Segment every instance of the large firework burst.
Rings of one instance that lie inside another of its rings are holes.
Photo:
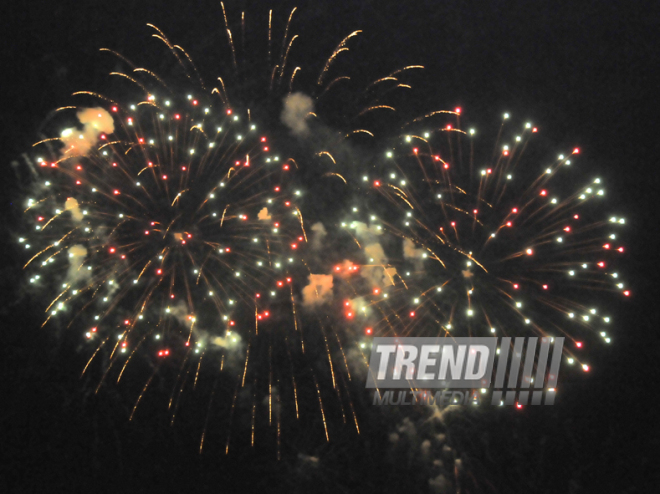
[[[609,343],[613,300],[631,295],[617,269],[625,250],[621,234],[626,221],[615,213],[608,215],[604,179],[597,175],[588,178],[579,169],[579,148],[552,157],[547,145],[536,143],[538,128],[527,122],[516,131],[509,128],[510,117],[506,113],[494,139],[482,145],[476,130],[461,128],[461,110],[449,111],[432,112],[405,125],[404,132],[361,167],[336,170],[358,191],[345,206],[333,233],[352,245],[363,276],[352,287],[360,297],[358,311],[348,310],[347,315],[362,315],[366,333],[384,336],[566,336],[574,343],[564,350],[569,364],[580,363],[586,372],[589,364],[581,354],[586,340]]]
[[[630,295],[614,268],[623,248],[619,238],[622,218],[601,219],[604,191],[599,176],[574,189],[571,174],[578,150],[553,160],[534,150],[535,127],[527,125],[511,138],[503,124],[492,146],[483,149],[474,131],[461,129],[460,110],[432,113],[406,123],[376,117],[397,112],[387,97],[410,87],[402,78],[412,65],[377,79],[361,91],[332,98],[350,79],[332,72],[333,65],[356,32],[343,39],[327,59],[308,94],[293,91],[300,67],[289,67],[290,52],[297,37],[289,33],[290,16],[280,48],[273,48],[270,22],[262,99],[220,78],[216,88],[208,89],[188,55],[156,29],[182,76],[171,81],[114,53],[126,69],[112,73],[127,85],[116,98],[87,91],[75,94],[95,102],[59,109],[76,115],[80,125],[35,145],[37,179],[25,205],[28,230],[18,240],[29,253],[26,268],[28,280],[49,297],[45,322],[57,321],[81,331],[89,347],[90,363],[99,365],[100,384],[130,375],[130,364],[146,359],[153,368],[137,395],[133,413],[161,368],[176,369],[169,405],[174,418],[182,395],[207,369],[221,378],[222,404],[231,431],[235,408],[241,406],[250,418],[252,445],[260,423],[274,431],[279,446],[282,416],[298,419],[309,409],[329,440],[328,415],[336,416],[360,431],[350,380],[365,373],[372,335],[450,336],[472,334],[569,336],[576,345],[566,350],[568,362],[589,365],[577,352],[594,330],[609,344],[609,316],[599,304],[597,294],[612,291]],[[231,80],[239,80],[243,72],[227,17]],[[340,102],[346,106],[326,120],[321,110]],[[213,411],[214,384],[206,419]]]
[[[221,77],[214,89],[208,90],[190,56],[153,25],[154,37],[165,44],[175,65],[169,78],[136,65],[119,53],[103,48],[125,67],[110,74],[120,81],[116,97],[83,90],[73,94],[85,102],[57,109],[57,114],[77,116],[76,126],[35,144],[33,172],[36,179],[25,202],[26,225],[31,228],[17,239],[29,254],[25,267],[29,283],[48,298],[45,321],[81,330],[91,355],[83,373],[97,364],[100,374],[99,387],[112,379],[118,381],[131,373],[126,370],[146,357],[153,370],[140,389],[131,416],[163,366],[177,369],[169,402],[173,421],[183,391],[208,367],[222,376],[221,388],[230,390],[222,401],[230,426],[237,405],[247,409],[251,419],[251,444],[260,421],[275,429],[279,446],[282,409],[297,420],[301,414],[300,396],[309,400],[329,439],[323,396],[328,385],[343,418],[359,429],[348,386],[350,374],[344,345],[356,345],[353,336],[314,311],[300,315],[296,309],[310,273],[303,251],[308,239],[299,204],[305,193],[304,183],[319,174],[309,171],[295,184],[300,156],[315,159],[314,144],[301,144],[299,152],[287,141],[280,152],[275,135],[291,134],[300,140],[312,134],[315,104],[332,96],[332,88],[349,77],[329,77],[332,64],[356,32],[343,39],[330,55],[308,95],[291,92],[299,67],[288,69],[289,54],[296,37],[288,32],[292,14],[287,22],[280,51],[273,48],[269,16],[268,61],[263,91],[246,95],[243,86],[227,87]],[[231,58],[229,80],[242,77],[234,41],[225,16]],[[331,139],[340,143],[362,128]],[[367,97],[362,115],[376,109]],[[255,113],[247,104],[251,101],[261,102]],[[347,371],[348,379],[336,373],[341,368]],[[270,123],[264,130],[260,121]]]

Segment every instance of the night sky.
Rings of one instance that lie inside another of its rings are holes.
[[[327,2],[224,2],[229,16],[235,21],[245,9],[249,33],[264,36],[269,7],[280,30],[293,6],[299,6],[291,28],[304,40],[293,55],[297,63],[318,67],[342,38],[357,28],[364,31],[351,47],[350,57],[367,79],[405,65],[422,64],[427,69],[415,79],[411,110],[462,108],[467,118],[481,127],[497,125],[505,110],[521,121],[532,120],[558,151],[580,146],[585,166],[607,179],[610,205],[628,219],[626,271],[634,296],[612,309],[617,323],[612,346],[592,350],[593,373],[568,385],[557,405],[470,418],[458,426],[454,446],[470,458],[474,480],[465,485],[466,492],[633,492],[657,484],[658,430],[654,405],[659,332],[656,300],[658,181],[658,77],[660,12],[654,2],[536,1],[461,2],[457,1],[337,1]],[[332,443],[316,447],[306,426],[292,432],[282,462],[274,461],[272,448],[240,448],[225,457],[222,437],[209,437],[209,448],[199,456],[199,425],[206,413],[193,407],[171,428],[158,400],[148,401],[136,421],[127,421],[135,398],[110,385],[95,396],[93,380],[79,378],[84,362],[74,332],[40,330],[42,301],[21,294],[19,288],[24,254],[8,243],[3,246],[0,360],[2,391],[0,402],[0,490],[4,492],[321,492],[424,492],[429,487],[416,467],[388,457],[383,448],[387,441],[376,417],[358,438],[349,431],[340,432]],[[148,65],[159,66],[158,56],[145,52],[152,22],[188,51],[208,81],[216,78],[215,53],[226,48],[219,2],[119,1],[107,2],[32,2],[3,8],[0,123],[2,127],[2,224],[10,233],[19,227],[17,161],[38,137],[47,115],[55,108],[75,102],[70,93],[79,90],[101,91],[109,85],[107,74],[114,67],[97,49],[106,46]],[[299,454],[321,457],[320,467],[301,467]]]

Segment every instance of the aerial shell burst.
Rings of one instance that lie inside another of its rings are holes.
[[[249,443],[254,446],[258,428],[265,427],[276,437],[279,458],[283,414],[297,422],[308,410],[328,441],[327,403],[359,432],[359,426],[351,396],[349,362],[354,352],[361,366],[366,360],[352,333],[343,331],[343,320],[312,310],[325,295],[309,283],[310,267],[325,252],[321,249],[304,253],[308,238],[301,209],[307,181],[318,179],[318,170],[303,170],[291,153],[316,161],[324,157],[309,144],[291,147],[311,133],[314,104],[328,99],[348,76],[329,77],[332,66],[356,32],[344,38],[330,55],[309,94],[291,93],[299,67],[289,69],[287,63],[294,37],[289,31],[293,11],[287,22],[279,56],[272,43],[269,19],[267,80],[264,95],[242,94],[244,87],[227,87],[220,77],[216,88],[208,89],[190,56],[156,27],[154,37],[164,44],[175,68],[163,77],[106,48],[123,69],[111,71],[118,97],[84,90],[73,94],[83,103],[58,109],[55,114],[78,122],[58,137],[41,140],[34,145],[33,183],[25,203],[26,232],[17,240],[28,254],[24,268],[30,285],[47,299],[44,323],[81,329],[90,357],[82,372],[99,374],[97,392],[105,383],[127,381],[134,367],[145,377],[137,391],[130,416],[134,417],[149,388],[175,368],[168,409],[174,422],[184,390],[195,385],[208,368],[216,378],[211,391],[200,447],[214,406],[227,421],[225,451],[229,450],[236,408],[242,408],[250,418]],[[225,15],[232,80],[241,74],[232,35]],[[350,135],[370,132],[360,129],[329,132],[332,142],[344,143]],[[371,92],[358,116],[381,109],[370,103]],[[214,403],[216,389],[230,390]],[[258,102],[255,112],[244,101]]]
[[[360,169],[336,168],[356,192],[331,232],[355,246],[350,257],[366,274],[352,284],[362,307],[351,320],[363,327],[366,336],[514,336],[568,337],[564,350],[566,362],[588,372],[590,363],[585,348],[592,344],[611,342],[611,326],[615,303],[632,294],[619,272],[625,253],[625,220],[615,212],[607,217],[607,201],[604,178],[598,175],[587,177],[580,168],[580,152],[577,147],[557,156],[547,145],[538,143],[538,128],[528,122],[513,130],[506,113],[493,141],[483,137],[474,129],[463,130],[461,110],[432,112],[405,125],[402,135],[383,147],[377,157]]]
[[[388,96],[411,87],[402,77],[416,65],[397,70],[345,98],[349,76],[333,74],[334,63],[357,32],[345,37],[329,56],[308,95],[292,91],[301,68],[289,66],[289,56],[297,36],[290,34],[291,13],[280,49],[274,49],[269,21],[264,101],[242,93],[248,87],[219,80],[216,88],[208,89],[189,55],[152,25],[184,77],[170,81],[110,50],[127,70],[111,73],[129,87],[117,98],[86,91],[75,94],[95,103],[59,109],[78,118],[76,127],[34,145],[36,180],[24,205],[28,231],[18,239],[28,254],[25,268],[30,284],[48,297],[45,321],[81,328],[91,357],[83,372],[94,369],[100,376],[98,385],[124,380],[138,361],[149,361],[150,370],[135,396],[131,417],[161,371],[175,369],[168,406],[174,421],[183,393],[209,370],[214,377],[201,438],[202,448],[210,415],[227,417],[225,451],[229,451],[236,408],[242,408],[250,423],[247,442],[253,446],[263,426],[276,438],[279,459],[284,418],[300,423],[307,411],[327,442],[331,435],[328,417],[336,417],[360,432],[354,387],[363,388],[372,336],[567,336],[574,344],[565,347],[567,363],[590,367],[582,352],[593,333],[608,344],[610,315],[595,296],[607,292],[630,296],[615,267],[624,250],[621,240],[625,221],[617,215],[601,220],[605,197],[603,178],[593,177],[575,190],[572,175],[579,150],[551,159],[533,150],[537,129],[529,123],[509,139],[507,115],[492,147],[482,148],[478,132],[461,130],[461,110],[433,112],[403,124]],[[237,47],[225,14],[232,81],[241,74]],[[339,100],[345,105],[326,120],[323,109],[336,107]],[[214,402],[217,388],[227,392]]]

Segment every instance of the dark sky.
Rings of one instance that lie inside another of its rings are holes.
[[[565,408],[548,419],[558,433],[571,436],[552,451],[560,457],[564,447],[569,457],[509,471],[547,470],[539,476],[537,491],[567,490],[566,475],[575,480],[571,488],[578,492],[633,492],[632,485],[651,485],[651,458],[658,456],[658,430],[651,419],[653,361],[658,349],[658,324],[654,288],[657,261],[658,160],[660,149],[657,126],[660,48],[658,8],[656,2],[536,1],[463,2],[459,1],[339,1],[299,3],[274,2],[274,18],[280,30],[293,5],[299,7],[292,28],[303,40],[295,57],[313,65],[321,62],[343,36],[356,29],[365,31],[353,46],[352,60],[367,76],[416,62],[427,67],[415,85],[423,108],[450,109],[457,106],[483,126],[496,121],[504,111],[535,122],[559,150],[579,146],[592,166],[614,185],[608,189],[630,224],[629,272],[635,297],[620,309],[617,345],[602,355],[604,369]],[[196,439],[186,438],[186,428],[127,425],[125,410],[109,395],[90,400],[76,374],[80,363],[71,347],[38,334],[25,299],[15,306],[16,255],[10,253],[8,266],[3,266],[2,355],[3,387],[9,387],[0,414],[4,440],[0,490],[6,481],[15,492],[43,491],[57,485],[73,485],[77,489],[110,491],[121,485],[150,491],[150,486],[196,488],[201,492],[246,487],[262,490],[272,482],[281,482],[283,467],[257,466],[259,455],[213,460],[196,456]],[[186,48],[210,81],[216,72],[205,63],[214,59],[213,51],[224,46],[220,2],[118,1],[106,2],[15,2],[3,11],[0,121],[3,145],[3,223],[14,227],[17,215],[11,199],[15,184],[9,164],[33,143],[43,121],[52,109],[70,103],[72,91],[104,87],[110,66],[97,50],[104,46],[149,62],[147,21],[160,27],[172,40]],[[248,22],[263,34],[269,6],[266,2],[228,2],[224,4],[234,21],[245,8]],[[360,484],[353,467],[337,460],[323,475],[330,485],[346,471],[352,482],[337,482],[348,490],[374,484]],[[545,417],[530,412],[529,422],[505,422],[509,427],[520,427],[522,440],[534,438]],[[655,440],[653,456],[643,450],[649,440]],[[511,481],[495,476],[497,486],[512,486]],[[287,478],[296,478],[296,470],[287,466]],[[546,437],[553,437],[553,429],[542,429]],[[569,469],[557,475],[552,468]]]

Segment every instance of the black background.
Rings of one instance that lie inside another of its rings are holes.
[[[658,133],[658,9],[654,2],[523,1],[489,2],[392,2],[344,1],[299,3],[292,29],[304,40],[297,58],[320,64],[344,35],[358,28],[364,31],[350,52],[356,65],[373,74],[417,62],[427,67],[415,86],[420,109],[460,107],[482,125],[497,122],[504,111],[538,125],[559,151],[579,146],[589,166],[599,170],[618,209],[628,220],[627,274],[634,295],[615,309],[617,325],[612,348],[593,350],[593,371],[584,382],[574,384],[555,408],[505,412],[473,421],[455,441],[473,455],[482,492],[632,492],[657,485],[658,429],[655,410],[657,402],[655,358],[658,354],[656,285],[659,138]],[[305,450],[305,440],[294,440],[288,455],[295,458],[295,449],[322,456],[325,465],[311,476],[290,462],[272,462],[272,451],[240,451],[226,458],[218,446],[198,456],[198,428],[184,422],[170,429],[150,408],[140,420],[128,423],[129,403],[111,389],[93,397],[93,385],[78,378],[83,361],[72,341],[40,329],[34,301],[18,294],[21,255],[9,245],[3,247],[0,366],[1,489],[6,492],[111,491],[255,492],[265,490],[353,491],[410,490],[414,467],[391,468],[378,452],[378,425],[368,426],[358,441],[343,436],[321,451]],[[71,102],[73,90],[103,88],[110,66],[99,63],[98,47],[108,47],[130,56],[146,56],[147,22],[153,22],[203,66],[210,50],[224,46],[222,13],[218,2],[121,1],[107,2],[34,2],[2,8],[2,65],[0,69],[3,225],[14,230],[21,215],[12,202],[17,187],[12,163],[31,146],[48,112]],[[271,7],[280,30],[294,3],[226,2],[228,15],[236,22],[241,11],[265,33],[265,20]],[[212,67],[204,67],[208,80],[216,74]]]

